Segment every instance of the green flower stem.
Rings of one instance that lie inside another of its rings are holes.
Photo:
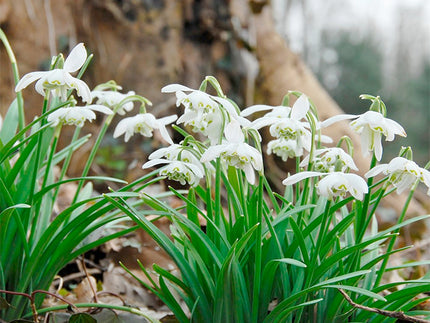
[[[295,203],[299,203],[298,202],[300,198],[300,183],[298,183],[295,196]],[[296,157],[296,173],[299,173],[300,171],[300,165],[299,167],[300,162],[300,158],[298,157]]]
[[[11,61],[12,70],[14,78],[15,86],[18,83],[20,78],[19,75],[18,67],[14,53],[6,36],[2,29],[0,27],[0,39],[5,47],[7,53],[9,57],[10,63]],[[18,113],[19,117],[18,121],[20,130],[24,128],[25,127],[25,123],[24,104],[23,97],[21,92],[17,92]]]
[[[372,192],[371,188],[373,183],[373,177],[369,177],[367,183],[368,188],[369,192],[365,195],[364,200],[361,206],[361,211],[357,212],[358,216],[356,216],[355,227],[355,232],[356,244],[361,243],[367,228],[367,226],[370,222],[373,213],[368,214],[369,206]],[[350,262],[349,270],[353,271],[359,269],[361,260],[361,254],[362,256],[361,250],[357,250],[354,255],[351,259],[355,259]],[[377,160],[374,153],[373,154],[369,170],[376,166]],[[378,198],[382,198],[381,194]]]
[[[331,200],[327,200],[319,232],[316,245],[315,248],[315,252],[314,254],[315,256],[312,263],[314,265],[311,267],[315,268],[318,264],[319,252],[320,254],[322,244],[328,230],[331,218],[331,214],[330,210],[331,204]]]
[[[369,177],[367,183],[368,188],[369,186],[369,190],[368,192],[365,196],[362,206],[361,214],[356,219],[356,225],[355,229],[356,235],[356,244],[360,243],[362,239],[367,228],[366,226],[365,228],[365,223],[369,223],[368,218],[368,217],[371,218],[372,214],[368,215],[368,211],[370,202],[371,195],[371,191],[370,187],[372,186],[373,182],[373,177]],[[376,154],[373,154],[370,166],[370,169],[374,168],[377,162],[375,155]]]
[[[326,231],[329,227],[330,217],[331,212],[330,211],[331,201],[327,200],[324,212],[322,218],[315,247],[313,251],[312,257],[310,261],[310,265],[308,266],[309,272],[309,277],[307,277],[305,284],[305,288],[309,287],[312,283],[313,276],[314,270],[318,265],[319,255],[324,238],[326,235]]]
[[[262,255],[262,213],[264,212],[263,207],[263,175],[260,175],[259,181],[258,192],[258,197],[257,206],[255,212],[255,220],[257,224],[259,224],[255,231],[256,240],[255,241],[255,255],[253,288],[252,311],[252,322],[258,323],[259,316],[259,301],[261,286]]]
[[[113,305],[109,304],[93,303],[79,303],[72,306],[79,308],[105,308],[122,311],[137,315],[146,318],[149,322],[154,323],[159,323],[158,320],[152,318],[143,312],[135,308],[126,306]],[[63,310],[67,310],[71,305],[57,305],[59,306],[54,306],[41,309],[38,310],[38,314],[42,314],[55,311]],[[32,316],[32,312],[23,316],[26,317]]]
[[[28,200],[28,204],[33,206],[33,198],[34,196],[37,183],[37,179],[40,163],[41,156],[42,139],[43,141],[42,134],[43,133],[38,133],[37,136],[37,143],[35,159],[34,158],[35,165],[34,163],[33,177],[31,180],[32,185],[33,185],[30,191]],[[45,114],[47,110],[49,93],[46,93],[43,104],[43,107],[42,114]],[[29,216],[28,215],[27,223],[29,226],[32,221],[31,217]],[[46,124],[46,120],[42,119],[41,122],[41,126],[44,126]],[[26,211],[25,212],[29,215],[31,214],[31,208]],[[37,218],[37,213],[36,216]]]
[[[96,141],[91,151],[84,168],[81,176],[86,177],[89,171],[95,157],[98,149],[110,124],[112,121],[115,114],[110,114],[112,115],[107,116],[106,120],[103,125],[100,131]],[[80,190],[81,190],[84,183],[84,180],[78,181],[78,185],[72,204],[76,203],[77,200],[79,196]]]
[[[40,199],[35,206],[35,215],[33,220],[33,225],[31,225],[31,232],[29,241],[33,241],[33,239],[37,239],[38,232],[43,232],[48,225],[51,214],[44,212],[40,212],[41,207],[43,199]],[[50,148],[50,152],[47,161],[43,180],[41,188],[45,188],[48,184],[48,179],[51,172],[51,168],[53,157],[55,153],[58,142],[61,129],[61,124],[59,124],[55,130],[53,141]],[[55,203],[55,199],[52,199],[52,203]]]
[[[73,154],[73,150],[71,147],[66,158],[63,164],[60,175],[59,174],[58,182],[62,181],[64,177],[65,176],[71,161]],[[71,140],[71,144],[72,143],[78,139],[80,132],[81,128],[76,126],[73,136]],[[59,193],[60,186],[58,186],[55,191],[54,195],[53,196],[53,200],[57,200],[56,199]]]
[[[411,201],[414,194],[415,190],[418,185],[419,181],[417,180],[413,187],[412,187],[410,192],[403,207],[402,211],[397,222],[397,224],[401,224],[402,223],[404,219],[409,205]],[[388,257],[385,257],[378,271],[378,274],[373,287],[377,287],[379,285],[386,268],[388,261]],[[395,235],[391,238],[388,246],[386,252],[388,255],[392,251],[395,245],[397,238],[397,233],[399,233],[400,229],[398,229],[393,232]]]
[[[213,231],[214,234],[212,238],[216,246],[221,250],[225,251],[225,245],[222,238],[217,233],[218,230],[224,234],[224,236],[228,236],[230,234],[227,230],[228,226],[222,207],[221,197],[222,191],[222,167],[221,160],[218,158],[216,162],[215,185],[214,207],[213,220],[215,227]]]
[[[318,267],[319,255],[323,241],[326,236],[326,232],[329,227],[330,219],[331,219],[330,214],[331,201],[327,200],[324,212],[322,218],[315,247],[314,246],[312,257],[311,257],[309,266],[307,267],[308,271],[308,275],[305,280],[304,284],[303,289],[304,290],[308,289],[313,283],[314,273],[316,268]],[[303,307],[297,311],[297,321],[299,322],[303,311]]]
[[[205,193],[206,195],[205,197],[206,201],[207,215],[211,221],[208,221],[207,226],[207,232],[209,237],[213,240],[212,232],[214,232],[212,223],[214,219],[213,204],[212,196],[211,175],[210,170],[209,172],[207,168],[205,168],[205,172],[206,184],[206,189]]]
[[[364,224],[364,228],[368,228],[369,225],[372,218],[372,216],[375,212],[380,202],[383,198],[386,191],[386,189],[384,188],[382,189],[381,189],[375,202],[372,209]],[[365,230],[362,230],[358,238],[361,243],[361,241],[365,232]]]

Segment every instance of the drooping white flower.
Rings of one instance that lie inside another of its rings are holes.
[[[241,117],[245,117],[257,112],[271,110],[271,112],[266,113],[263,117],[259,118],[253,122],[253,126],[258,129],[276,123],[281,119],[288,118],[298,121],[302,120],[306,115],[310,107],[309,101],[305,95],[301,95],[294,104],[292,108],[284,106],[255,105],[247,108],[240,112]]]
[[[299,157],[303,155],[303,149],[310,150],[312,143],[312,137],[310,129],[310,124],[306,121],[301,120],[305,118],[310,106],[309,101],[305,95],[301,95],[296,101],[292,108],[284,106],[279,106],[257,105],[246,108],[241,112],[241,116],[245,117],[257,112],[271,110],[270,112],[252,122],[250,126],[255,129],[259,129],[266,126],[270,126],[270,134],[277,139],[268,143],[268,153],[273,152],[284,160],[290,157]],[[323,142],[332,142],[331,138],[322,135],[319,139]]]
[[[267,150],[267,154],[274,154],[282,158],[283,161],[285,161],[289,158],[299,157],[303,155],[303,146],[298,146],[296,140],[281,138],[279,139],[272,140],[268,142]]]
[[[314,156],[313,161],[315,170],[323,172],[345,171],[349,168],[357,171],[358,169],[353,160],[353,158],[342,149],[337,147],[332,147],[330,148],[318,149],[314,151]],[[302,160],[299,166],[304,168],[309,162],[309,155]]]
[[[297,151],[301,151],[301,153],[297,153],[297,156],[301,156],[303,153],[303,148],[309,151],[311,148],[312,139],[311,132],[305,128],[304,123],[294,119],[290,118],[282,118],[277,122],[271,125],[269,129],[272,136],[276,138],[282,138],[288,140],[292,140],[296,141]]]
[[[201,172],[204,172],[204,169],[198,157],[194,153],[190,151],[191,147],[185,147],[179,144],[173,144],[169,146],[161,148],[155,151],[149,155],[148,159],[151,160],[165,158],[168,160],[176,160],[181,161],[187,163],[191,163],[195,165],[200,168]]]
[[[402,157],[395,157],[387,164],[381,164],[376,166],[367,172],[365,175],[367,178],[376,176],[377,174],[382,173],[388,176],[388,180],[393,186],[397,188],[396,192],[400,194],[406,190],[411,189],[414,183],[418,180],[424,183],[429,189],[427,193],[430,196],[430,172],[427,170],[418,166],[415,162]]]
[[[233,119],[225,128],[224,133],[227,140],[223,143],[209,147],[203,154],[200,161],[204,163],[215,159],[219,157],[229,165],[230,165],[243,170],[249,183],[254,184],[255,182],[255,176],[254,169],[260,173],[263,169],[262,154],[255,148],[245,143],[245,138],[238,121]]]
[[[193,186],[197,186],[202,178],[204,177],[204,172],[201,167],[195,164],[190,162],[186,162],[179,160],[153,159],[144,164],[141,168],[149,168],[155,165],[162,164],[167,164],[167,166],[162,168],[159,174],[163,176],[167,176],[171,180],[179,181],[183,186],[187,183]]]
[[[65,61],[62,69],[55,69],[48,71],[38,71],[29,73],[23,76],[16,86],[14,91],[19,92],[33,82],[37,80],[35,87],[36,91],[43,96],[45,96],[45,90],[51,91],[52,95],[60,98],[64,101],[67,100],[67,91],[69,90],[76,89],[78,96],[80,96],[84,102],[90,103],[92,100],[90,90],[86,83],[79,79],[72,76],[71,73],[78,71],[82,67],[85,62],[87,57],[87,52],[82,42],[74,47]]]
[[[87,120],[91,122],[97,117],[94,111],[102,112],[103,113],[109,115],[113,113],[110,109],[102,105],[90,105],[86,106],[82,106],[64,107],[57,110],[48,115],[47,120],[48,122],[52,122],[52,126],[56,126],[60,123],[70,125],[75,125],[78,127],[82,127],[85,121]]]
[[[177,119],[176,115],[169,116],[158,119],[156,119],[154,115],[150,113],[142,113],[135,116],[122,119],[118,124],[115,129],[113,136],[115,138],[125,134],[124,142],[128,142],[128,141],[134,133],[139,133],[146,137],[151,137],[154,129],[159,130],[161,135],[164,140],[170,144],[174,144],[168,133],[166,126],[167,125],[173,122]]]
[[[311,171],[313,172],[301,172],[288,177],[282,183],[285,185],[291,185],[307,178],[319,176],[325,176],[316,185],[318,194],[327,198],[328,199],[332,199],[335,197],[340,196],[344,197],[348,191],[352,196],[358,200],[363,200],[364,194],[368,193],[368,187],[366,182],[359,175],[340,172],[334,172],[324,173]]]
[[[368,193],[368,187],[366,182],[359,175],[340,172],[334,172],[330,173],[322,179],[320,181],[317,185],[317,190],[319,194],[326,197],[331,199],[334,197],[340,196],[344,197],[348,191],[352,196],[358,200],[363,200],[364,194]]]
[[[183,105],[185,107],[184,114],[178,119],[177,123],[183,123],[192,126],[194,132],[198,132],[203,134],[208,137],[211,143],[217,143],[221,137],[224,125],[224,120],[238,118],[238,114],[233,104],[229,100],[217,96],[213,96],[199,90],[195,90],[179,84],[172,84],[162,88],[162,93],[170,93],[175,92],[177,99],[177,106]],[[184,92],[190,92],[187,94]]]
[[[368,111],[360,115],[352,115],[348,114],[335,116],[326,120],[321,123],[321,127],[326,127],[338,121],[350,119],[357,119],[349,123],[353,130],[361,135],[361,145],[363,156],[367,156],[370,152],[374,151],[375,157],[379,162],[381,159],[383,150],[381,140],[383,134],[386,138],[385,141],[393,141],[395,136],[398,135],[406,137],[406,133],[402,126],[395,121],[384,117],[381,113],[374,111]]]
[[[102,104],[107,106],[113,109],[126,98],[135,95],[135,91],[129,91],[127,94],[116,91],[108,90],[95,90],[91,92],[93,98],[97,98],[97,104]],[[133,102],[126,102],[119,107],[116,112],[120,115],[124,115],[127,112],[131,111],[134,106]]]

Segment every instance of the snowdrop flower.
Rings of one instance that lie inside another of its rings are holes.
[[[117,91],[105,90],[95,90],[91,92],[93,98],[97,98],[97,104],[102,104],[107,106],[113,109],[122,101],[126,98],[135,95],[135,91],[130,91],[125,94]],[[134,106],[133,102],[127,102],[120,106],[116,111],[119,115],[123,115],[127,112],[131,111]]]
[[[358,169],[353,160],[353,158],[342,149],[337,147],[330,147],[332,148],[319,149],[315,150],[313,163],[316,170],[323,172],[345,171],[349,168],[358,171]],[[309,162],[309,155],[302,160],[299,166],[304,168]]]
[[[285,161],[289,158],[299,157],[303,155],[303,147],[299,146],[298,145],[296,140],[282,138],[278,139],[272,140],[268,143],[267,154],[274,154],[282,158],[283,161]]]
[[[276,138],[282,138],[288,140],[292,140],[296,141],[296,156],[301,156],[303,153],[303,148],[305,148],[308,152],[311,148],[311,144],[312,140],[311,132],[305,128],[302,122],[289,118],[282,118],[277,122],[271,125],[270,130],[271,135]]]
[[[318,194],[327,198],[328,199],[332,199],[339,196],[344,197],[348,191],[352,196],[358,200],[363,200],[364,194],[368,193],[368,187],[364,179],[357,175],[340,172],[332,172],[328,173],[316,172],[301,172],[288,177],[282,183],[285,185],[292,185],[306,178],[321,176],[326,176],[316,184]]]
[[[194,132],[198,132],[203,134],[208,137],[211,143],[217,143],[221,137],[224,126],[224,120],[238,118],[238,114],[233,104],[229,100],[217,96],[213,96],[199,90],[195,90],[179,84],[172,84],[162,88],[162,93],[170,93],[175,92],[177,99],[176,105],[180,107],[181,103],[185,108],[184,114],[177,121],[178,124],[183,123],[192,126]],[[191,92],[188,94],[184,93],[186,92]]]
[[[392,184],[397,188],[396,192],[400,194],[404,191],[410,189],[417,180],[423,182],[429,189],[427,193],[430,196],[430,171],[420,167],[414,162],[405,158],[401,157],[396,157],[387,164],[381,164],[376,166],[370,170],[365,174],[366,178],[373,177],[382,172],[383,174],[388,175],[388,181]]]
[[[259,118],[252,123],[254,127],[258,129],[276,123],[281,119],[287,118],[299,121],[305,117],[310,107],[309,101],[305,95],[301,95],[294,104],[292,108],[284,106],[255,105],[247,108],[243,110],[240,114],[242,117],[246,117],[254,113],[262,111],[271,110],[273,111],[266,113],[263,117]]]
[[[284,106],[255,105],[243,110],[240,117],[245,117],[259,111],[271,110],[262,117],[257,119],[251,123],[250,128],[259,129],[266,126],[270,126],[270,132],[273,137],[278,139],[268,143],[268,153],[273,152],[284,160],[290,157],[298,157],[303,155],[303,149],[310,151],[312,142],[312,137],[309,123],[305,121],[300,121],[305,118],[310,106],[309,101],[305,95],[301,95],[296,101],[292,108]],[[320,137],[321,142],[332,142],[331,138],[324,136]]]
[[[127,142],[134,133],[139,133],[146,137],[151,137],[154,129],[158,129],[163,139],[170,144],[173,144],[173,142],[169,135],[165,126],[173,122],[177,119],[177,115],[172,115],[164,118],[156,119],[154,115],[150,113],[142,113],[135,116],[125,118],[120,121],[115,129],[113,136],[115,138],[125,134],[124,142]]]
[[[248,181],[251,185],[255,183],[255,176],[254,169],[259,172],[263,172],[263,162],[261,153],[255,148],[245,143],[245,138],[238,121],[233,119],[225,128],[224,133],[227,141],[222,144],[209,147],[203,154],[200,161],[204,163],[213,160],[218,157],[221,157],[227,164],[243,170]]]
[[[187,148],[193,148],[185,146],[178,144],[172,144],[170,146],[158,149],[149,155],[148,159],[151,160],[160,159],[164,157],[168,160],[176,160],[181,161],[187,163],[191,163],[195,165],[200,168],[201,172],[204,172],[204,169],[198,157]]]
[[[259,104],[261,105],[254,105],[247,108],[241,111],[240,116],[247,117],[254,113],[269,110],[273,111],[266,113],[263,117],[259,118],[252,123],[260,128],[265,126],[271,124],[271,122],[265,122],[266,119],[271,118],[289,118],[291,113],[291,108],[286,106],[275,106],[265,105]],[[260,123],[263,124],[265,125],[260,125]]]
[[[149,168],[155,165],[160,164],[167,164],[167,166],[161,169],[159,173],[160,175],[165,176],[172,180],[179,181],[183,186],[187,183],[193,186],[197,186],[202,178],[204,177],[204,172],[202,168],[193,163],[176,160],[157,159],[153,159],[144,164],[141,168]]]
[[[338,121],[350,119],[357,119],[349,123],[353,130],[361,135],[361,141],[363,156],[367,156],[373,150],[377,160],[380,161],[382,157],[383,150],[381,140],[383,134],[386,138],[386,141],[393,141],[395,136],[398,135],[405,137],[407,136],[402,126],[395,121],[384,117],[381,113],[374,111],[368,111],[360,115],[352,115],[348,114],[335,116],[326,120],[321,123],[321,127],[326,127]]]
[[[52,122],[52,126],[56,126],[60,123],[70,125],[75,125],[78,127],[82,127],[87,119],[91,122],[97,117],[94,111],[102,112],[103,113],[109,115],[113,113],[110,109],[102,105],[89,105],[87,106],[80,106],[66,107],[60,108],[48,115],[47,121]]]
[[[18,92],[27,87],[28,85],[37,80],[35,87],[36,91],[43,96],[45,96],[45,90],[50,90],[54,97],[59,97],[62,101],[67,101],[67,90],[76,89],[78,96],[80,96],[84,102],[91,103],[91,93],[89,87],[81,80],[74,77],[69,74],[79,70],[85,62],[87,57],[87,53],[83,43],[81,43],[74,47],[65,61],[62,69],[55,69],[48,71],[42,71],[32,72],[25,75],[23,77],[18,83],[15,88],[15,91]]]

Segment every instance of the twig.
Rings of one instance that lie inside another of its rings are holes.
[[[97,293],[96,290],[93,285],[90,279],[90,276],[87,270],[85,263],[84,255],[82,255],[81,260],[81,265],[86,277],[88,281],[88,283],[93,294],[93,298],[96,304],[97,303],[98,303]]]
[[[31,294],[19,292],[10,291],[4,290],[0,290],[0,294],[3,293],[13,295],[22,296],[28,298],[30,302],[30,306],[32,311],[33,319],[34,322],[37,323],[39,322],[38,316],[38,312],[35,305],[34,299],[36,294],[40,293],[48,295],[56,298],[62,301],[72,308],[77,308],[75,305],[60,296],[45,290],[36,290],[31,293]]]
[[[338,289],[339,291],[344,297],[349,304],[356,308],[371,312],[385,316],[398,319],[401,320],[410,322],[423,323],[430,323],[430,321],[428,320],[418,318],[407,315],[402,312],[391,311],[374,308],[358,304],[353,301],[352,300],[344,290],[340,289]]]
[[[76,272],[63,277],[61,277],[62,282],[63,284],[69,281],[74,280],[75,280],[82,277],[86,277],[86,273],[84,272]],[[102,271],[100,269],[94,268],[87,268],[87,273],[91,275],[96,274],[100,274]],[[56,284],[56,280],[54,280],[54,284]],[[61,278],[59,277],[55,278],[57,279]]]

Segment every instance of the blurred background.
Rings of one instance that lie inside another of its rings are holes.
[[[430,142],[429,122],[430,118],[430,2],[425,0],[402,1],[398,0],[361,0],[333,1],[307,0],[295,1],[273,0],[274,16],[278,30],[286,40],[292,49],[299,54],[316,75],[324,87],[347,113],[357,113],[367,108],[366,103],[358,99],[359,93],[379,94],[384,100],[388,109],[388,117],[396,120],[404,126],[409,137],[396,140],[396,144],[388,144],[384,160],[390,160],[398,151],[398,145],[409,145],[413,147],[416,161],[423,165],[429,160]]]
[[[401,146],[411,145],[414,150],[414,159],[423,167],[430,157],[430,2],[426,0],[346,0],[341,2],[332,0],[63,0],[0,0],[0,25],[8,36],[17,58],[21,75],[31,71],[47,69],[51,56],[61,52],[66,54],[77,42],[84,42],[89,52],[94,53],[94,60],[84,79],[92,89],[98,84],[113,79],[123,87],[125,92],[133,90],[151,100],[155,104],[148,110],[159,116],[182,112],[175,105],[175,98],[171,95],[161,94],[160,89],[169,83],[180,83],[197,88],[205,75],[213,75],[218,78],[226,94],[243,108],[258,103],[278,105],[288,90],[301,90],[316,103],[322,120],[342,111],[359,114],[366,111],[369,104],[360,100],[358,95],[365,93],[381,96],[387,105],[389,117],[401,123],[409,135],[385,146],[384,161],[388,161],[397,154]],[[145,155],[161,143],[136,136],[128,147],[113,139],[108,139],[99,157],[106,167],[105,171],[117,176],[127,176],[136,165],[145,161]],[[0,113],[4,114],[14,96],[12,75],[5,49],[0,47]],[[29,118],[39,113],[42,100],[30,86],[24,92]],[[349,133],[346,125],[340,125],[329,134],[338,137]],[[98,126],[96,122],[85,131],[91,132]]]

